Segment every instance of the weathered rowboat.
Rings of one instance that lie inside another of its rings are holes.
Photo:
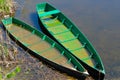
[[[38,4],[36,7],[39,19],[40,25],[44,33],[45,33],[53,39],[63,46],[73,54],[79,61],[88,71],[91,76],[95,79],[97,80],[100,79],[98,80],[103,80],[105,73],[104,67],[100,57],[97,52],[89,41],[79,29],[63,14],[57,9],[52,6],[48,3],[40,3],[42,4]]]
[[[26,50],[34,56],[38,58],[44,62],[57,69],[63,72],[65,72],[72,76],[73,76],[80,79],[84,79],[89,75],[82,65],[75,59],[77,58],[74,58],[71,54],[70,55],[68,51],[61,47],[61,46],[51,39],[44,34],[40,32],[34,28],[17,19],[13,18],[8,18],[3,20],[2,21],[2,22],[4,26],[5,30],[6,30],[10,37],[11,38],[19,44],[22,48]]]

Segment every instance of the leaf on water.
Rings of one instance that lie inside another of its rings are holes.
[[[12,73],[7,74],[7,78],[10,78],[16,76],[16,73],[14,72],[10,72]]]
[[[22,70],[21,69],[18,65],[12,72],[7,74],[7,76],[6,74],[7,78],[15,77],[17,73],[18,73]]]
[[[18,73],[22,70],[21,69],[18,65],[15,70],[16,73]]]

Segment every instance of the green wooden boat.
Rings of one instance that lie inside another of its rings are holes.
[[[2,21],[2,22],[4,26],[5,30],[6,30],[10,37],[11,38],[19,44],[22,48],[26,50],[34,56],[38,58],[44,62],[57,69],[61,71],[62,72],[68,73],[70,75],[75,77],[79,79],[84,79],[89,75],[82,65],[79,62],[79,61],[70,54],[68,54],[70,53],[54,41],[48,37],[44,34],[40,32],[34,28],[17,19],[13,18],[8,18],[3,20]]]
[[[63,46],[73,54],[71,55],[74,55],[79,61],[88,71],[91,76],[95,79],[97,80],[100,79],[98,80],[103,80],[105,73],[104,67],[100,57],[97,52],[89,41],[84,35],[77,27],[77,26],[72,23],[66,16],[65,18],[65,15],[60,12],[61,11],[57,9],[52,6],[48,3],[40,3],[42,4],[38,4],[36,7],[39,19],[40,25],[44,33],[45,33],[53,39]]]

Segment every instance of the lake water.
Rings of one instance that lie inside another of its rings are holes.
[[[92,43],[99,53],[99,54],[101,57],[105,67],[106,71],[106,75],[105,80],[120,80],[120,53],[120,44],[119,46],[120,40],[120,4],[119,6],[120,0],[14,0],[17,1],[19,5],[18,7],[19,7],[15,15],[15,17],[16,17],[22,20],[31,25],[32,25],[40,30],[39,24],[38,23],[38,19],[36,11],[36,5],[37,3],[46,2],[44,1],[48,2],[53,5],[58,9],[60,10],[76,24],[79,28],[87,37]]]

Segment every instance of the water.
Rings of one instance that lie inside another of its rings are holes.
[[[120,62],[119,64],[120,58],[120,54],[119,56],[120,50],[120,44],[119,46],[120,40],[120,35],[119,37],[120,31],[120,26],[119,28],[120,22],[120,7],[119,5],[120,1],[118,0],[78,0],[80,1],[76,0],[15,0],[19,3],[20,3],[21,8],[18,10],[17,11],[16,17],[32,25],[40,30],[39,24],[38,23],[38,19],[36,11],[35,6],[37,3],[44,2],[46,1],[52,4],[58,9],[60,10],[73,21],[88,38],[92,43],[99,53],[103,61],[106,71],[106,75],[105,80],[120,80]]]

